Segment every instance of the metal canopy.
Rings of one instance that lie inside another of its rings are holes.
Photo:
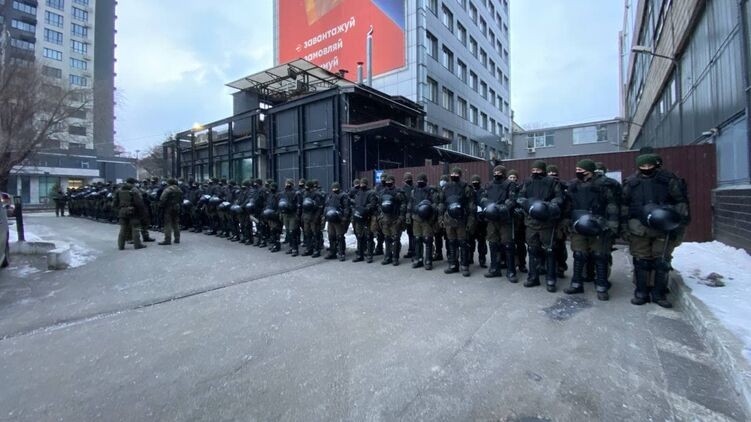
[[[340,75],[331,72],[303,59],[298,59],[237,80],[225,85],[239,90],[252,92],[274,104],[286,102],[293,98],[329,89],[337,86],[342,87],[356,85],[352,82],[347,80]]]
[[[390,119],[385,119],[356,125],[342,124],[342,132],[349,133],[367,135],[379,135],[384,138],[393,140],[393,142],[406,144],[411,143],[417,146],[437,146],[450,144],[451,140],[446,138],[440,137],[421,130],[407,126]]]

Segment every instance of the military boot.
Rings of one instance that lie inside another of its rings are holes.
[[[418,268],[423,267],[424,263],[424,245],[423,238],[419,237],[415,239],[415,251],[412,262],[412,268]]]
[[[391,238],[388,238],[384,239],[385,246],[384,247],[384,257],[382,263],[382,265],[386,265],[394,263],[393,262],[392,256],[393,250],[392,240]]]
[[[376,245],[374,253],[375,256],[383,255],[384,253],[384,235],[379,233],[376,237]]]
[[[299,232],[295,233],[293,233],[292,236],[290,243],[291,247],[291,257],[295,257],[299,255],[299,244],[300,246]]]
[[[458,240],[455,247],[454,241],[450,241],[446,240],[446,258],[448,262],[448,267],[444,271],[444,273],[449,274],[455,273],[459,271],[458,258]]]
[[[400,255],[402,244],[401,246],[400,238],[397,237],[397,239],[393,239],[392,242],[392,259],[393,263],[391,263],[395,266],[398,266],[400,262]]]
[[[346,245],[345,238],[344,236],[340,236],[337,241],[338,251],[338,257],[339,261],[343,261],[342,262],[346,260]]]
[[[433,266],[433,247],[434,245],[432,237],[427,237],[424,241],[425,252],[424,257],[424,268],[427,270],[432,270]]]
[[[609,259],[609,255],[594,254],[595,268],[595,281],[598,300],[605,301],[609,300],[608,290],[609,290],[612,284],[608,281]]]
[[[515,245],[512,243],[507,243],[502,249],[503,251],[501,256],[505,256],[505,260],[507,264],[507,279],[512,283],[516,283],[518,282],[516,270],[515,259]]]
[[[459,245],[460,253],[460,269],[463,277],[470,277],[469,265],[470,261],[470,244],[466,241],[461,241]]]
[[[328,252],[324,259],[330,260],[332,259],[336,259],[337,255],[337,239],[333,236],[329,236],[328,241],[329,239],[329,247]]]
[[[564,288],[564,293],[569,294],[579,294],[584,293],[583,281],[584,279],[584,273],[587,263],[587,254],[582,251],[575,251],[573,254],[574,258],[572,279],[569,287]]]
[[[404,258],[414,258],[415,256],[415,240],[414,236],[408,236],[408,250],[406,254],[405,253]]]
[[[355,257],[352,262],[360,262],[364,261],[364,257],[365,241],[363,237],[357,237],[357,244]]]
[[[659,258],[654,261],[655,270],[654,279],[654,286],[651,292],[651,301],[664,308],[672,308],[672,303],[668,300],[666,296],[668,288],[669,274],[671,266],[669,261]]]
[[[371,263],[373,262],[374,250],[374,242],[372,238],[367,238],[366,241],[366,263]]]
[[[433,260],[436,261],[441,261],[444,259],[443,254],[443,236],[436,236],[435,239],[435,248]],[[447,254],[448,256],[448,242],[446,242]]]
[[[648,281],[650,277],[653,264],[652,260],[633,258],[635,290],[634,296],[631,300],[631,304],[639,306],[649,302]]]
[[[502,274],[500,268],[499,269],[500,245],[496,242],[491,242],[489,247],[490,257],[490,267],[488,272],[483,276],[487,278],[500,277]]]
[[[556,291],[556,285],[557,281],[556,276],[556,270],[557,262],[555,254],[549,249],[545,255],[546,273],[546,287],[547,291],[552,293]]]
[[[529,270],[526,282],[524,283],[524,287],[534,287],[540,285],[539,275],[538,271],[539,267],[538,263],[539,259],[537,248],[529,248],[528,255],[529,266]]]

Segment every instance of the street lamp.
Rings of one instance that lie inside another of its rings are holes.
[[[677,63],[677,60],[673,57],[656,53],[655,53],[653,48],[641,45],[636,45],[632,47],[631,51],[635,53],[642,53],[657,57],[662,58],[669,60],[674,63]]]
[[[139,163],[139,156],[140,150],[138,149],[135,150],[136,154],[136,159],[135,163],[136,167],[136,179],[139,180],[140,180]]]

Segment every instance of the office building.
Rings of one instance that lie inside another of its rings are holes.
[[[443,147],[466,156],[488,159],[508,158],[511,134],[509,47],[509,17],[508,0],[367,0],[296,1],[276,0],[274,9],[275,25],[274,43],[276,65],[303,58],[333,72],[345,71],[344,75],[351,81],[362,82],[390,95],[402,96],[420,105],[425,111],[424,130],[450,140],[450,144]],[[369,34],[372,34],[372,49],[368,47]]]
[[[515,159],[534,158],[544,159],[554,157],[573,156],[582,156],[601,153],[615,152],[625,149],[622,145],[624,130],[623,122],[619,119],[606,120],[553,127],[539,128],[526,130],[515,125],[512,137],[512,149],[511,158]]]
[[[751,180],[749,123],[751,102],[749,58],[749,31],[750,9],[748,1],[720,0],[627,0],[625,4],[624,25],[621,40],[622,113],[627,126],[627,146],[634,149],[646,146],[659,147],[700,144],[715,144],[717,173],[706,175],[717,180],[713,191],[714,231],[716,239],[751,250],[751,190],[748,186]],[[707,171],[710,167],[698,161],[694,166],[697,172]]]
[[[45,203],[51,186],[77,187],[99,180],[118,180],[136,173],[130,160],[114,157],[114,68],[115,0],[0,0],[0,27],[11,40],[6,45],[9,58],[34,61],[45,75],[65,88],[84,89],[91,90],[91,104],[84,110],[72,116],[53,141],[54,146],[46,147],[28,158],[24,164],[16,167],[9,183],[9,192],[22,196],[24,202],[31,204]]]

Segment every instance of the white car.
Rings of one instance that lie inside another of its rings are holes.
[[[10,255],[10,242],[8,238],[10,237],[8,229],[8,211],[12,205],[10,202],[10,196],[4,192],[0,192],[2,196],[0,202],[1,206],[0,211],[0,268],[4,268],[8,266],[8,255]]]

